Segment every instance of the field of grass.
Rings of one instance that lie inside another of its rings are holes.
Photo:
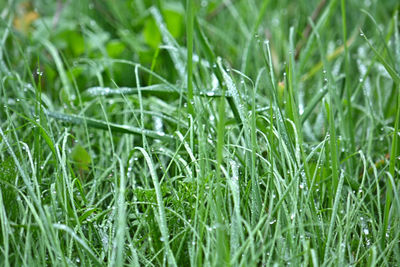
[[[115,1],[100,0],[34,1],[4,0],[0,4],[0,266],[391,266],[400,266],[400,141],[400,49],[399,2],[395,0],[312,0],[308,1],[230,0],[137,0]]]

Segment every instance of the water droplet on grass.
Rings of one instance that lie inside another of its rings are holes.
[[[211,97],[215,95],[215,93],[211,91],[210,91],[205,94],[210,97]]]

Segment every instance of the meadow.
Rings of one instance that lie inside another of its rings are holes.
[[[400,174],[400,49],[399,2],[395,0],[311,0],[307,1],[231,0],[137,0],[115,1],[97,0],[39,1],[3,0],[0,7],[0,266],[400,266]]]

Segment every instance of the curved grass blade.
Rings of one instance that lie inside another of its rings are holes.
[[[69,234],[73,239],[77,241],[77,243],[81,245],[83,249],[87,252],[89,257],[93,260],[95,265],[97,266],[101,266],[103,265],[101,261],[99,260],[97,255],[95,253],[83,239],[82,239],[69,227],[66,225],[57,223],[52,225],[54,229],[63,231]]]
[[[361,30],[361,34],[364,38],[368,45],[372,50],[377,57],[378,61],[382,64],[393,80],[396,84],[400,84],[400,76],[392,66],[382,57],[381,52],[377,51],[375,47],[373,46],[369,40]]]
[[[140,147],[136,147],[135,149],[140,151],[143,155],[149,168],[151,177],[152,177],[154,188],[155,189],[158,209],[158,218],[159,226],[162,237],[162,242],[164,243],[165,251],[170,266],[176,266],[176,261],[172,251],[169,244],[170,244],[168,227],[165,209],[160,183],[158,179],[152,159],[148,153],[144,149]]]
[[[143,134],[148,137],[157,139],[170,141],[176,139],[172,135],[166,134],[163,132],[159,132],[151,130],[143,129],[136,127],[128,125],[123,125],[112,123],[108,123],[100,120],[89,118],[83,116],[67,114],[45,110],[44,113],[50,117],[70,123],[74,124],[78,124],[78,125],[86,123],[89,127],[106,130],[110,129],[113,132],[118,132],[122,133],[142,135]]]

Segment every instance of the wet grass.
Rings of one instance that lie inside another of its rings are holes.
[[[398,266],[400,261],[399,192],[400,44],[397,1],[257,1],[253,0],[219,1],[90,1],[82,0],[67,4],[59,0],[53,3],[10,1],[0,5],[0,225],[0,260],[1,266],[268,266],[274,265],[311,266]]]

